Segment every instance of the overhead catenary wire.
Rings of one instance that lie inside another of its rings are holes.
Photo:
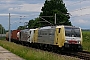
[[[82,11],[85,11],[90,9],[90,6],[82,7],[81,8],[71,11],[68,12],[71,14],[71,17],[75,18],[76,17],[86,16],[87,15],[87,16],[90,15],[90,13],[84,13],[84,14],[82,14],[83,12]],[[89,0],[81,0],[77,2],[68,5],[66,5],[70,7],[70,6],[76,5],[76,4],[81,4],[82,2],[89,1]],[[72,13],[79,12],[81,11],[81,13],[78,15],[77,16],[72,15]],[[64,1],[70,1],[70,0],[64,0]],[[71,5],[69,6],[69,5]],[[76,1],[76,0],[75,1]]]
[[[84,2],[84,1],[89,1],[89,0],[80,0],[80,1],[71,4],[72,4],[66,5],[70,7],[70,6],[73,6],[74,4],[78,4],[78,3],[81,4],[82,2]],[[90,8],[90,6],[84,7],[84,8],[76,9],[76,10],[70,12],[79,11],[79,10],[87,9]],[[69,1],[69,0],[66,0],[66,1]],[[65,1],[65,0],[64,0]]]
[[[90,9],[90,6],[85,8],[80,8],[80,9],[69,12],[71,15],[72,16],[73,16],[72,13],[75,12],[82,11],[86,9]],[[78,15],[80,16],[74,16],[76,17],[85,16],[86,15],[90,15],[90,13],[85,13],[87,14]]]
[[[74,3],[72,3],[66,6],[71,6],[75,5],[80,4],[85,1],[89,1],[87,0],[82,0],[78,1]],[[66,1],[71,1],[69,0],[63,0]],[[75,0],[75,1],[76,1],[77,0]]]
[[[90,15],[90,14],[85,14],[83,15],[75,16],[71,16],[71,18],[75,18],[84,16],[89,15]]]
[[[83,8],[82,8],[74,10],[75,11],[70,11],[73,12],[78,11],[90,8],[90,6],[88,6]]]

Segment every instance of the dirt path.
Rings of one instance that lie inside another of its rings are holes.
[[[25,60],[21,58],[16,55],[5,49],[0,46],[0,60]]]

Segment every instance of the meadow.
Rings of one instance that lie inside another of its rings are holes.
[[[82,32],[83,38],[83,49],[89,51],[90,53],[90,31],[84,31]]]
[[[57,54],[50,52],[41,50],[28,47],[27,47],[13,43],[12,41],[12,43],[4,40],[0,40],[0,46],[1,46],[15,54],[25,59],[26,60],[80,60],[80,59],[73,57],[62,55]]]

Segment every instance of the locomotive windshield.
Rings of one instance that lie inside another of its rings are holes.
[[[74,37],[81,37],[80,32],[80,28],[70,27],[65,27],[65,36]]]

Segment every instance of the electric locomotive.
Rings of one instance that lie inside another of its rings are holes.
[[[70,26],[66,26],[62,25],[60,26],[52,26],[42,27],[38,29],[38,37],[37,35],[38,39],[37,37],[37,43],[48,44],[57,46],[61,48],[70,49],[74,50],[74,49],[78,50],[82,50],[82,32],[80,27]],[[36,32],[36,34],[37,34],[37,33]]]

